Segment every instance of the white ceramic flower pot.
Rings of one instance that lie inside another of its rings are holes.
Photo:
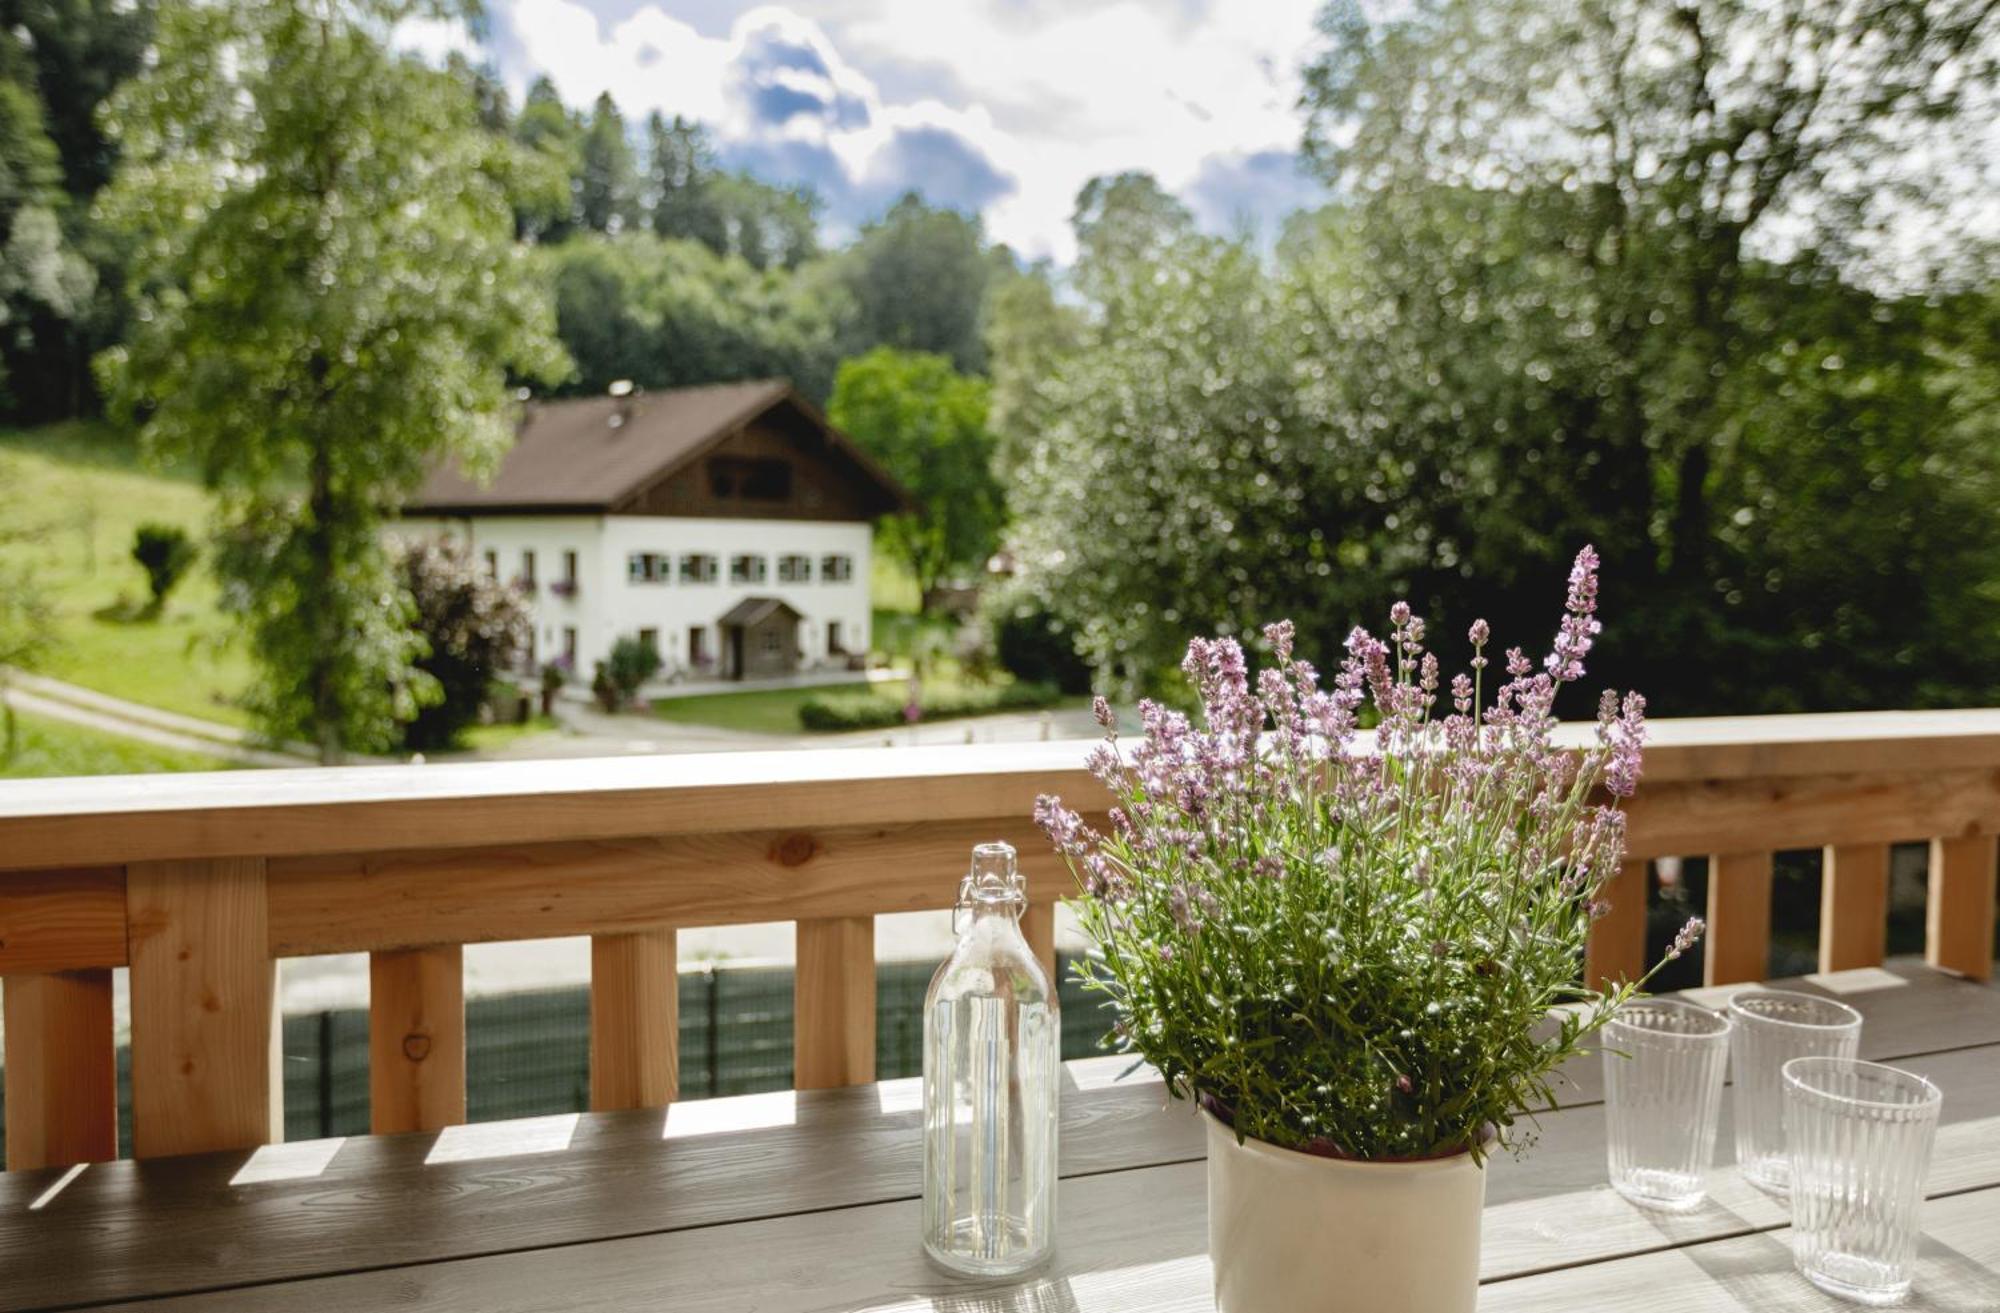
[[[1375,1163],[1323,1157],[1247,1140],[1239,1144],[1233,1130],[1205,1112],[1208,1144],[1209,1237],[1218,1313],[1472,1313],[1477,1302],[1481,1218],[1486,1172],[1467,1154],[1420,1161]]]

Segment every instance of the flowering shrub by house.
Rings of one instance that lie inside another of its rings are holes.
[[[1198,1097],[1243,1138],[1360,1159],[1400,1159],[1522,1145],[1517,1119],[1551,1102],[1549,1079],[1644,981],[1589,992],[1579,982],[1585,938],[1624,855],[1623,800],[1640,778],[1644,699],[1604,692],[1592,747],[1557,748],[1553,704],[1560,688],[1580,680],[1597,631],[1597,555],[1587,547],[1577,556],[1553,649],[1538,670],[1518,648],[1508,650],[1498,691],[1486,705],[1488,625],[1471,625],[1472,667],[1444,687],[1422,620],[1398,602],[1386,642],[1357,627],[1329,689],[1295,652],[1288,621],[1263,630],[1275,662],[1252,678],[1234,639],[1194,640],[1183,666],[1201,698],[1201,723],[1157,703],[1141,703],[1144,739],[1128,751],[1102,698],[1097,713],[1108,734],[1090,764],[1114,797],[1109,833],[1098,833],[1055,797],[1038,799],[1036,816],[1083,885],[1078,917],[1096,948],[1083,970],[1116,1011],[1116,1044],[1156,1065],[1177,1097]],[[1668,954],[1685,952],[1703,928],[1691,919]]]

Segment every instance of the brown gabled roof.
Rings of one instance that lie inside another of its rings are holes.
[[[793,620],[803,619],[802,615],[786,602],[779,598],[753,596],[744,599],[722,616],[717,623],[723,627],[738,626],[753,627],[776,613],[782,612],[790,615]]]
[[[792,408],[814,426],[899,508],[913,504],[907,490],[780,379],[635,393],[623,398],[604,396],[529,403],[522,415],[515,441],[490,483],[474,482],[452,461],[434,470],[405,509],[407,515],[606,511],[660,481],[757,418],[780,406]]]

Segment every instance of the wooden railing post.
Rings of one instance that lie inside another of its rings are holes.
[[[1644,973],[1649,861],[1639,859],[1622,862],[1619,872],[1604,887],[1598,896],[1608,904],[1608,910],[1592,923],[1587,940],[1585,971],[1587,988],[1597,989],[1616,982],[1638,979]]]
[[[828,1088],[874,1081],[876,1061],[876,975],[873,916],[798,921],[795,984],[795,1086],[800,1089]]]
[[[590,1104],[595,1111],[665,1106],[677,1097],[678,1006],[676,930],[667,927],[639,932],[597,935],[592,938],[590,1070]]]
[[[131,963],[133,1151],[140,1158],[252,1147],[282,1139],[282,1089],[279,1078],[275,967],[268,943],[268,907],[264,860],[257,857],[132,863],[127,870],[127,900]]]
[[[9,976],[4,983],[5,1057],[5,1158],[8,1171],[112,1160],[117,1157],[117,1117],[111,969],[102,968],[50,974]]]
[[[1768,971],[1774,853],[1765,851],[1718,854],[1710,858],[1707,928],[1704,950],[1704,983],[1709,986],[1761,980]]]
[[[462,948],[456,944],[373,952],[370,957],[370,1122],[374,1134],[436,1130],[464,1122],[466,1115],[466,1070]]]
[[[1996,841],[1991,833],[1951,839],[1935,839],[1931,842],[1926,923],[1926,959],[1929,964],[1979,981],[1993,978],[1996,901]]]
[[[1822,972],[1880,965],[1885,960],[1889,881],[1890,845],[1886,843],[1827,846],[1823,854],[1821,912],[1818,964]]]

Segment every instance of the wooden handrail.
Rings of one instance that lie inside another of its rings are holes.
[[[5,976],[8,1166],[85,1162],[111,1152],[109,967],[132,969],[134,1150],[142,1156],[254,1145],[276,1135],[274,962],[284,956],[366,950],[371,956],[371,1102],[375,1130],[436,1129],[465,1115],[461,944],[581,933],[593,936],[592,1103],[600,1108],[657,1105],[675,1097],[674,929],[778,919],[798,923],[796,1078],[803,1087],[866,1080],[874,1074],[873,915],[947,906],[971,844],[1002,837],[1020,848],[1036,901],[1024,923],[1039,954],[1053,958],[1052,901],[1070,882],[1028,819],[1036,794],[1056,792],[1094,812],[1109,801],[1083,766],[1088,743],[796,752],[27,781],[0,784],[0,976]],[[1592,981],[1628,976],[1642,965],[1649,858],[1706,854],[1711,860],[1707,972],[1716,984],[1765,974],[1772,854],[1785,848],[1826,847],[1821,956],[1829,969],[1881,961],[1889,843],[1931,841],[1929,959],[1938,966],[1982,979],[1992,974],[1996,834],[2000,834],[2000,709],[1655,721],[1640,793],[1629,806],[1630,858],[1589,946]]]

